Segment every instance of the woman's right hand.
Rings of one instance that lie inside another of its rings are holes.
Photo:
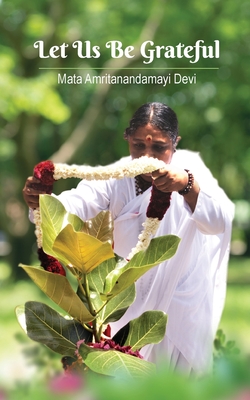
[[[42,185],[41,181],[38,179],[32,176],[33,177],[28,177],[25,183],[25,185],[22,192],[23,193],[23,197],[25,201],[29,208],[34,209],[39,208],[39,195],[49,193],[44,190],[44,185]]]

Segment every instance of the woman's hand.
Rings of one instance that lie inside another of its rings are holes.
[[[188,173],[184,169],[180,169],[169,165],[165,165],[167,166],[157,171],[152,172],[152,178],[157,189],[163,192],[171,192],[176,191],[178,192],[183,190],[188,184],[188,178],[189,180]],[[199,193],[200,189],[198,182],[194,179],[193,186],[189,192],[183,196],[185,200],[188,204],[192,212],[194,212],[196,206]]]
[[[25,183],[25,185],[22,192],[23,193],[23,197],[28,207],[34,209],[39,208],[39,195],[48,193],[44,190],[44,185],[41,184],[40,180],[34,177],[28,177]]]
[[[185,170],[175,167],[169,166],[171,165],[165,165],[167,166],[159,170],[155,171],[152,172],[152,178],[157,189],[163,192],[170,192],[183,190],[187,185],[188,183],[188,174]]]

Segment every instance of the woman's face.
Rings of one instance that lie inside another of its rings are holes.
[[[158,128],[148,124],[146,126],[140,127],[135,131],[133,135],[129,135],[128,138],[129,149],[132,159],[137,158],[144,156],[156,158],[163,161],[167,164],[170,163],[175,149],[169,136],[163,133]],[[151,174],[146,174],[142,176],[145,178],[151,176]]]
[[[131,135],[128,136],[129,150],[131,155],[133,159],[138,158],[142,156],[146,156],[156,158],[163,161],[167,164],[170,163],[175,149],[169,136],[164,133],[156,127],[149,124],[145,125],[147,126],[140,127]]]

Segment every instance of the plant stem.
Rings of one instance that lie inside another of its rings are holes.
[[[98,313],[107,305],[108,301],[106,301],[96,312],[96,314],[100,314]]]
[[[88,331],[92,333],[93,333],[93,329],[88,326],[89,325],[83,324],[84,328]]]
[[[98,332],[97,333],[97,339],[99,343],[101,338],[102,333],[102,329],[103,327],[102,324],[99,328]]]
[[[78,286],[82,293],[83,293],[84,297],[88,298],[87,297],[85,289],[82,284],[80,280],[78,282]]]
[[[87,301],[90,313],[94,316],[97,314],[93,307],[90,297],[89,283],[88,282],[87,276],[85,273],[83,276],[83,283],[79,282],[79,288],[81,289],[85,296]],[[93,324],[92,333],[95,340],[95,342],[99,342],[99,335],[97,331],[97,324],[96,317],[92,322]]]
[[[89,285],[88,283],[87,274],[84,274],[83,277],[83,286],[81,282],[79,282],[79,287],[80,285],[81,290],[84,290],[87,301],[89,308],[90,313],[94,316],[96,316],[96,312],[93,307],[90,297]]]

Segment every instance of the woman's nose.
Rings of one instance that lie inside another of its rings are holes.
[[[148,157],[152,157],[155,158],[154,151],[153,150],[149,148],[150,149],[146,149],[145,152],[145,154],[144,155]]]

